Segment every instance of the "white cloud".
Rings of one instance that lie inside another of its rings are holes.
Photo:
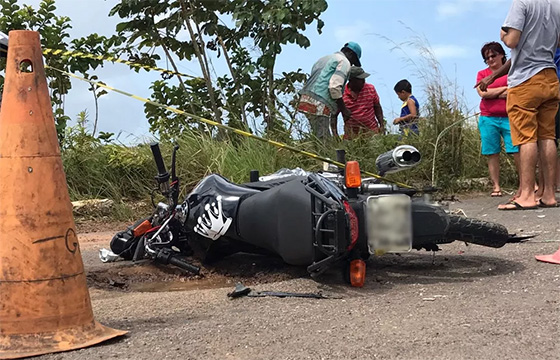
[[[451,2],[441,3],[437,6],[437,12],[440,17],[450,17],[458,15],[464,11],[465,11],[468,6],[465,2],[460,1],[455,3]]]
[[[470,53],[466,47],[457,45],[449,44],[440,44],[438,45],[431,45],[431,49],[438,60],[449,58],[459,58],[467,56]]]
[[[507,3],[511,0],[449,0],[445,1],[440,1],[436,8],[437,15],[441,19],[462,15],[468,12],[480,10],[483,7],[486,12],[490,8],[494,8],[498,6],[504,8],[504,12],[507,7]]]
[[[427,44],[423,45],[411,44],[405,44],[403,45],[399,45],[398,50],[402,51],[405,59],[425,58],[428,59],[434,58],[439,61],[446,59],[454,59],[467,57],[471,54],[471,50],[466,46],[451,44]]]
[[[373,31],[371,24],[361,20],[360,20],[351,25],[339,26],[335,27],[334,31],[334,35],[336,40],[341,43],[345,43],[349,41],[354,41],[358,42],[362,39],[365,39],[366,35],[367,35]]]

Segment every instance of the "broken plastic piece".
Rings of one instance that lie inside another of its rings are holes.
[[[251,289],[245,286],[241,283],[237,283],[234,290],[230,293],[227,294],[228,297],[235,298],[244,296],[248,295],[251,291]]]
[[[289,297],[305,298],[324,299],[332,299],[337,297],[327,296],[320,293],[304,293],[282,292],[272,291],[252,292],[252,289],[243,285],[242,283],[237,283],[234,290],[226,295],[231,298],[236,298],[245,296],[252,297],[266,297],[268,296],[284,298]]]
[[[111,251],[104,248],[103,248],[99,250],[99,257],[101,261],[105,263],[110,262],[114,262],[118,260],[119,258],[119,256]]]

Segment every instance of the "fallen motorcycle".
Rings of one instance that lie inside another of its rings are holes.
[[[139,221],[128,229],[115,235],[111,242],[111,251],[124,259],[136,261],[148,258],[163,264],[171,264],[198,274],[200,269],[184,259],[198,253],[203,262],[211,262],[239,252],[279,256],[289,265],[306,266],[311,276],[315,277],[338,264],[342,264],[346,280],[354,286],[362,286],[365,278],[366,260],[372,255],[409,252],[413,249],[419,250],[438,251],[440,246],[457,240],[479,245],[498,248],[510,242],[517,242],[521,239],[510,235],[505,227],[498,224],[447,213],[442,207],[432,204],[417,196],[417,190],[381,183],[375,178],[362,178],[359,164],[354,161],[346,162],[344,151],[337,151],[337,160],[346,165],[344,169],[319,172],[284,171],[260,178],[257,171],[251,171],[249,184],[234,184],[216,173],[203,178],[182,203],[178,203],[179,185],[175,165],[177,146],[173,151],[170,176],[166,170],[158,144],[152,144],[151,148],[158,170],[158,190],[168,201],[154,204],[155,210],[151,216]],[[412,146],[402,145],[379,156],[376,162],[379,174],[387,174],[408,169],[417,165],[421,159],[420,153]]]

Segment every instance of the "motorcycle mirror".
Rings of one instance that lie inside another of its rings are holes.
[[[408,145],[402,145],[380,155],[376,160],[376,165],[378,173],[382,176],[386,174],[394,173],[417,166],[421,160],[421,154],[414,146]]]

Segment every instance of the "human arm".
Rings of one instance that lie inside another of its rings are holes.
[[[527,11],[525,3],[521,0],[513,0],[510,9],[502,27],[500,33],[500,38],[508,48],[513,49],[517,47],[519,43],[524,28],[526,17]]]
[[[481,92],[480,87],[476,89],[480,97],[484,99],[495,99],[501,97],[502,94],[507,91],[507,86],[503,86],[503,87],[494,88],[490,89],[487,89],[487,91],[482,91]]]
[[[378,126],[380,133],[384,133],[384,116],[382,107],[380,103],[380,99],[378,94],[375,88],[375,86],[371,85],[372,95],[372,99],[374,112],[378,125]]]
[[[342,96],[343,96],[343,88],[347,78],[348,78],[350,67],[347,59],[339,59],[335,71],[329,81],[329,93],[332,99],[336,102],[338,111],[342,113],[344,120],[350,118],[351,112],[347,108],[344,103]]]
[[[413,120],[417,118],[417,109],[414,100],[409,98],[407,101],[407,105],[409,109],[410,112],[411,113],[403,117],[400,117],[394,120],[393,124],[397,124],[410,121],[411,120]]]
[[[521,31],[511,28],[502,28],[500,32],[500,37],[502,41],[508,48],[512,49],[516,48],[519,43],[521,36]]]
[[[330,125],[332,133],[335,138],[339,138],[338,129],[338,123],[337,121],[338,117],[338,113],[332,113],[330,117]]]
[[[384,133],[384,117],[382,107],[380,103],[378,102],[376,103],[374,103],[373,108],[374,106],[374,111],[379,127],[380,133]]]
[[[337,99],[336,100],[338,112],[340,112],[342,115],[344,120],[348,120],[351,116],[351,113],[344,103],[342,96],[341,98]]]
[[[487,91],[489,85],[490,85],[498,78],[507,74],[508,74],[509,71],[511,67],[511,59],[508,59],[498,70],[477,82],[477,83],[474,87],[479,89],[479,90],[483,92]]]

